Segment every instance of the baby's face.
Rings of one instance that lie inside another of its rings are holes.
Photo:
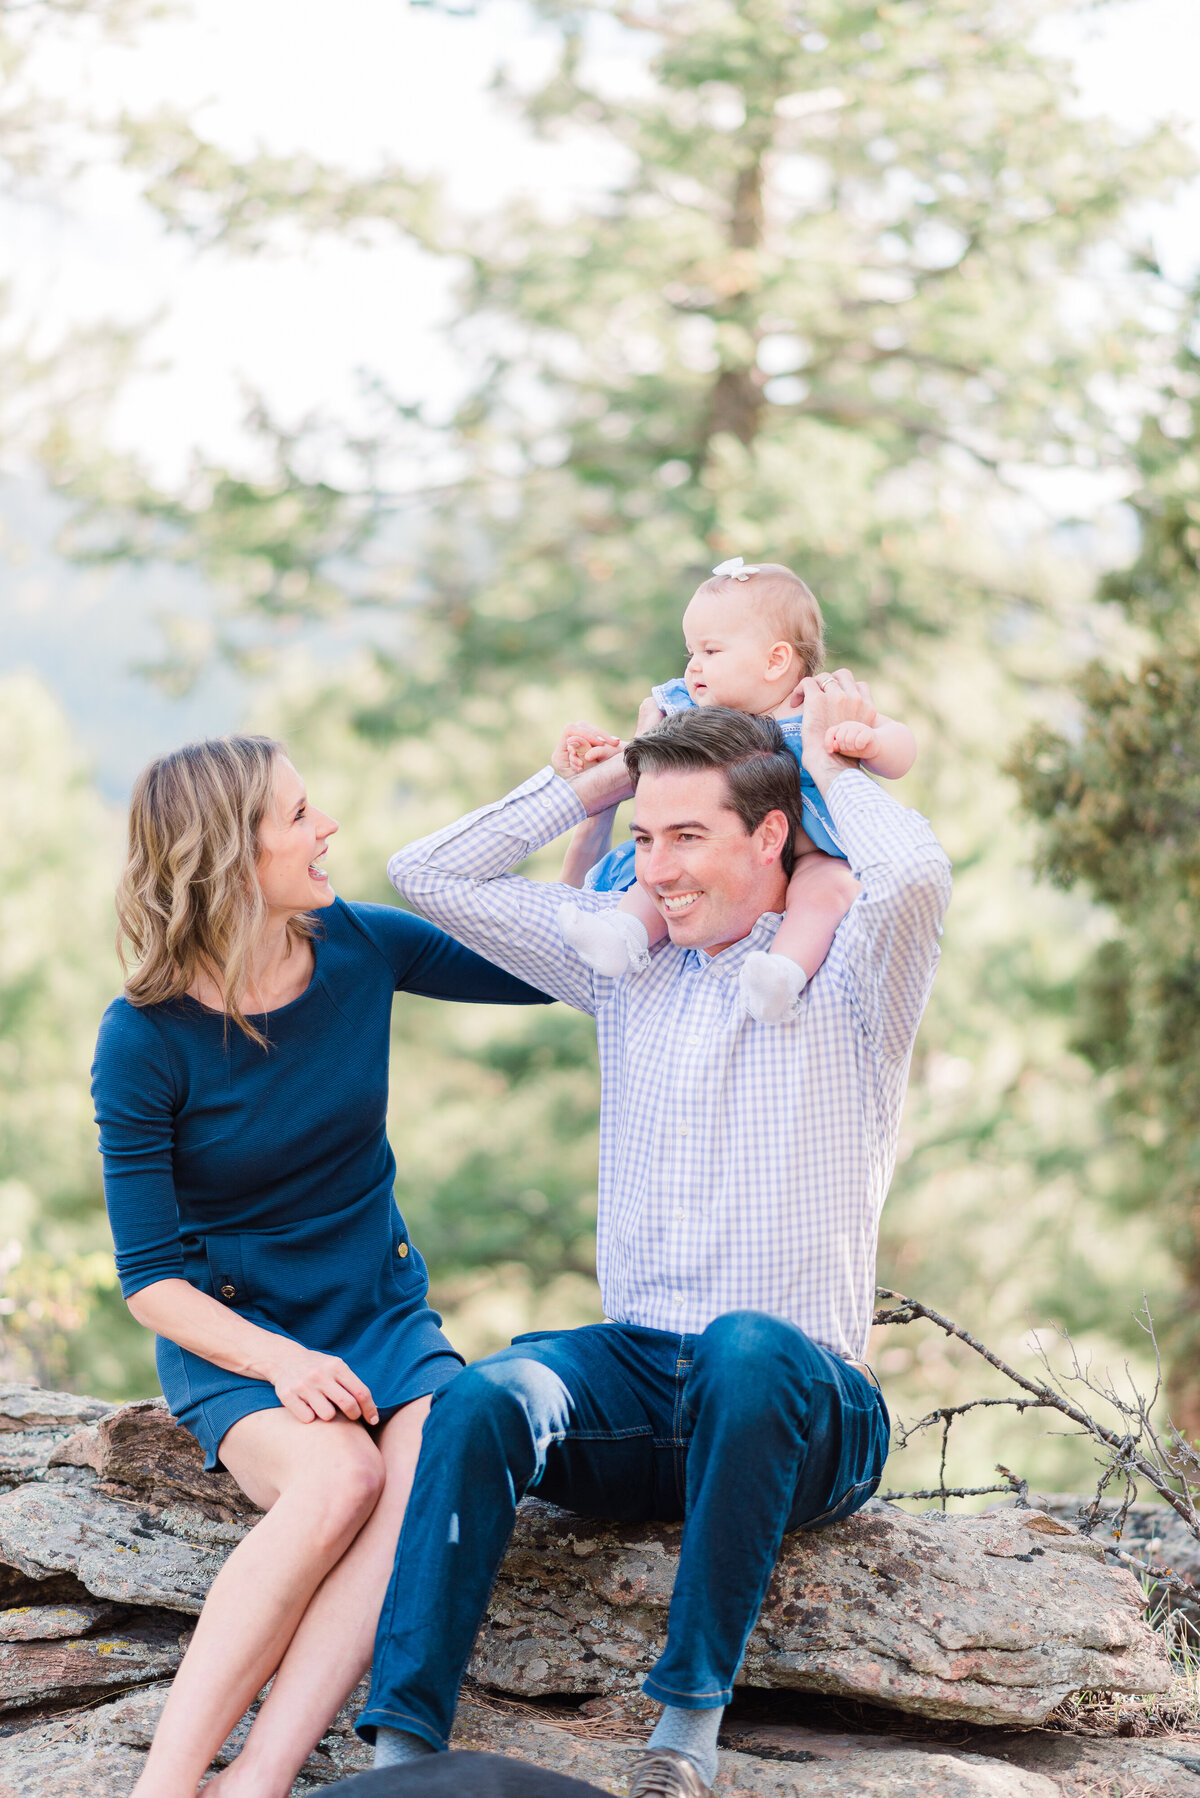
[[[780,681],[766,679],[771,647],[777,640],[758,606],[738,595],[696,593],[685,612],[683,627],[688,656],[685,679],[690,696],[697,705],[718,705],[758,713],[778,704],[787,694],[780,691]]]

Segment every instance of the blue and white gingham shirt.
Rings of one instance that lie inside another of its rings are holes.
[[[606,1318],[692,1334],[723,1313],[748,1308],[788,1319],[834,1353],[862,1358],[872,1318],[878,1223],[892,1174],[910,1054],[936,969],[940,926],[950,892],[950,866],[925,819],[895,802],[859,770],[842,771],[829,787],[828,804],[861,890],[791,1022],[769,1026],[746,1019],[737,978],[747,952],[769,947],[781,914],[764,914],[747,937],[715,956],[666,943],[646,972],[617,981],[594,973],[562,940],[555,914],[564,899],[601,911],[620,898],[512,876],[508,871],[586,815],[572,788],[547,767],[505,798],[398,852],[388,864],[392,884],[419,910],[490,960],[595,1017],[602,1078],[597,1263]]]

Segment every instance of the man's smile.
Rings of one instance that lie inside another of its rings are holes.
[[[676,914],[687,909],[701,897],[702,893],[698,889],[689,892],[658,895],[660,902],[665,910],[672,914]]]

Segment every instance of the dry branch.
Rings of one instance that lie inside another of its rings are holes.
[[[1123,1428],[1113,1429],[1099,1420],[1067,1394],[1043,1350],[1038,1352],[1047,1380],[1030,1380],[960,1325],[919,1301],[882,1287],[876,1298],[893,1302],[874,1313],[876,1325],[904,1325],[924,1319],[967,1346],[1026,1395],[1022,1397],[982,1398],[936,1409],[912,1425],[898,1430],[898,1446],[902,1449],[917,1432],[941,1423],[940,1488],[920,1493],[887,1494],[891,1496],[942,1498],[978,1496],[990,1491],[1024,1488],[1007,1469],[996,1469],[1011,1483],[1005,1488],[950,1489],[944,1483],[950,1425],[959,1417],[978,1408],[1007,1405],[1020,1412],[1035,1407],[1057,1411],[1106,1451],[1096,1493],[1082,1515],[1082,1532],[1090,1534],[1101,1519],[1101,1498],[1112,1480],[1124,1480],[1125,1490],[1113,1530],[1118,1539],[1141,1480],[1174,1511],[1195,1538],[1200,1542],[1200,1459],[1195,1448],[1168,1418],[1161,1430],[1151,1415],[1161,1393],[1161,1371],[1152,1318],[1144,1303],[1138,1321],[1154,1348],[1157,1376],[1149,1398],[1137,1391],[1127,1365],[1128,1397],[1108,1378],[1097,1378],[1065,1334],[1060,1332],[1071,1352],[1071,1371],[1064,1380],[1101,1400],[1115,1411]],[[1112,1550],[1116,1557],[1160,1584],[1195,1593],[1195,1587],[1164,1569],[1160,1572],[1119,1550]]]

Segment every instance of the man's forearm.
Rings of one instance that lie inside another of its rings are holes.
[[[853,873],[862,883],[870,900],[877,901],[889,892],[898,892],[931,875],[939,885],[948,876],[949,862],[928,821],[916,811],[906,808],[851,762],[849,770],[839,770],[827,787],[831,816]]]
[[[806,741],[803,746],[803,756],[805,769],[811,776],[822,796],[827,799],[832,785],[844,772],[861,769],[859,761],[839,754],[827,754],[824,749],[812,746]]]
[[[605,812],[632,796],[633,788],[626,769],[623,755],[619,751],[604,761],[590,766],[578,774],[567,778],[567,782],[589,817]]]
[[[581,895],[573,888],[515,877],[510,871],[539,848],[585,820],[585,801],[572,784],[546,768],[501,800],[395,852],[388,865],[389,878],[401,895],[455,938],[513,974],[583,1010],[593,1009],[594,990],[590,971],[564,943],[557,925],[557,909],[566,899],[601,905],[616,902],[605,895]],[[599,783],[580,776],[587,797],[598,804]]]

